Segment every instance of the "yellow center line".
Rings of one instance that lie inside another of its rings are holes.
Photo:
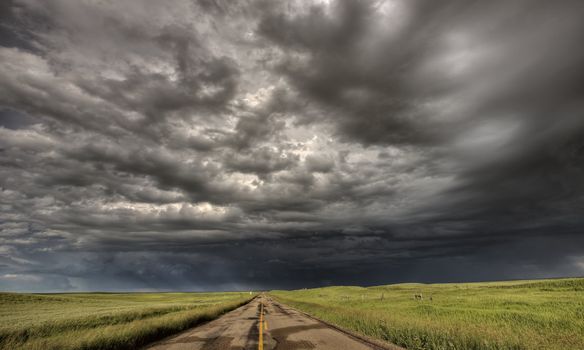
[[[263,303],[261,303],[260,306],[260,316],[259,329],[259,333],[258,350],[263,350],[263,307]]]

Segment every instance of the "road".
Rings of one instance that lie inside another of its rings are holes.
[[[273,350],[317,349],[328,350],[360,350],[383,349],[379,347],[360,340],[305,315],[285,305],[278,303],[270,298],[262,295],[243,306],[226,314],[215,320],[149,346],[147,350],[181,350],[185,349],[216,350]]]

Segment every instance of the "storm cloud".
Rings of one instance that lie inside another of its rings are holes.
[[[129,1],[9,0],[0,5],[0,289],[24,291],[113,290],[193,290],[295,288],[339,284],[367,285],[407,281],[432,282],[567,276],[584,274],[584,39],[584,3],[575,0],[457,1],[396,0],[234,1]]]

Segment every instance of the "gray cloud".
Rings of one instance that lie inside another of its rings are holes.
[[[97,2],[11,0],[0,5],[0,223],[0,288],[8,290],[196,290],[300,287],[333,284],[377,284],[404,281],[447,281],[581,275],[584,270],[582,242],[584,198],[584,76],[584,7],[577,1],[500,1],[480,3],[454,0],[439,4],[429,1],[251,1],[235,4],[229,1]]]

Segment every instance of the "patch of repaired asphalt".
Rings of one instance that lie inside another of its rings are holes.
[[[255,317],[255,321],[248,330],[245,349],[253,349],[257,344],[256,340],[259,338],[259,320]]]
[[[184,343],[203,342],[201,350],[230,350],[243,349],[240,347],[230,347],[231,343],[234,338],[232,337],[219,336],[207,338],[203,337],[195,336],[185,336],[164,344],[177,344]]]
[[[177,344],[182,343],[201,342],[205,342],[209,340],[209,338],[207,338],[196,336],[186,336],[178,338],[177,338],[170,341],[166,341],[160,344]]]
[[[277,304],[273,304],[275,307],[279,309],[279,311],[288,316],[291,316],[291,314],[288,310],[284,309],[281,305]]]
[[[296,333],[308,330],[323,329],[329,328],[322,324],[313,324],[309,325],[294,326],[288,327],[275,329],[270,332],[271,337],[275,340],[276,344],[274,350],[288,350],[313,349],[317,346],[311,342],[306,340],[300,340],[296,341],[288,339],[289,336]]]

